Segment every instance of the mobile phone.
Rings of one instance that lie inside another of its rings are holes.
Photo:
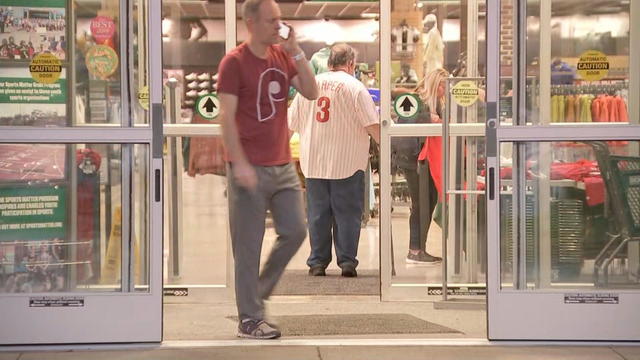
[[[283,22],[280,22],[279,35],[282,39],[287,40],[288,40],[291,30],[291,26]]]

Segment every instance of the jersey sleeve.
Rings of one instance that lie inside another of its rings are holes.
[[[219,67],[219,75],[217,86],[218,92],[223,93],[239,96],[240,82],[240,77],[237,75],[241,72],[239,62],[237,58],[232,56],[225,56],[222,60]]]
[[[356,99],[356,105],[358,120],[361,125],[365,127],[379,123],[379,118],[372,97],[363,85],[358,91]]]

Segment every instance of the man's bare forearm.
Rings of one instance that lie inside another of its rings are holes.
[[[317,85],[315,80],[315,76],[309,62],[305,59],[307,58],[303,58],[295,62],[297,71],[298,71],[299,89],[298,89],[301,95],[310,100],[314,100],[318,98],[318,90]]]
[[[221,115],[221,119],[223,139],[226,149],[228,153],[229,157],[232,161],[248,163],[248,161],[241,144],[239,136],[235,122],[235,119],[229,119],[223,111],[220,115]]]

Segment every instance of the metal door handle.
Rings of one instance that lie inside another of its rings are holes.
[[[489,193],[489,200],[494,200],[495,196],[495,168],[490,166],[489,171],[488,191]]]
[[[155,172],[155,200],[156,202],[160,202],[161,200],[161,171],[158,169],[156,169]]]

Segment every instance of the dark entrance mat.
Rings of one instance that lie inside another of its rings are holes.
[[[321,277],[308,276],[308,270],[287,270],[283,275],[273,293],[273,295],[380,295],[380,289],[379,272],[376,270],[366,270],[358,271],[358,277],[354,278],[348,278],[342,277],[339,269],[327,270],[327,276]]]
[[[274,321],[281,330],[284,336],[315,336],[348,335],[393,334],[429,334],[452,333],[460,333],[459,331],[440,325],[423,320],[409,314],[396,313],[392,314],[375,314],[311,315],[287,315],[274,317]],[[231,316],[226,318],[237,323],[237,316]]]

